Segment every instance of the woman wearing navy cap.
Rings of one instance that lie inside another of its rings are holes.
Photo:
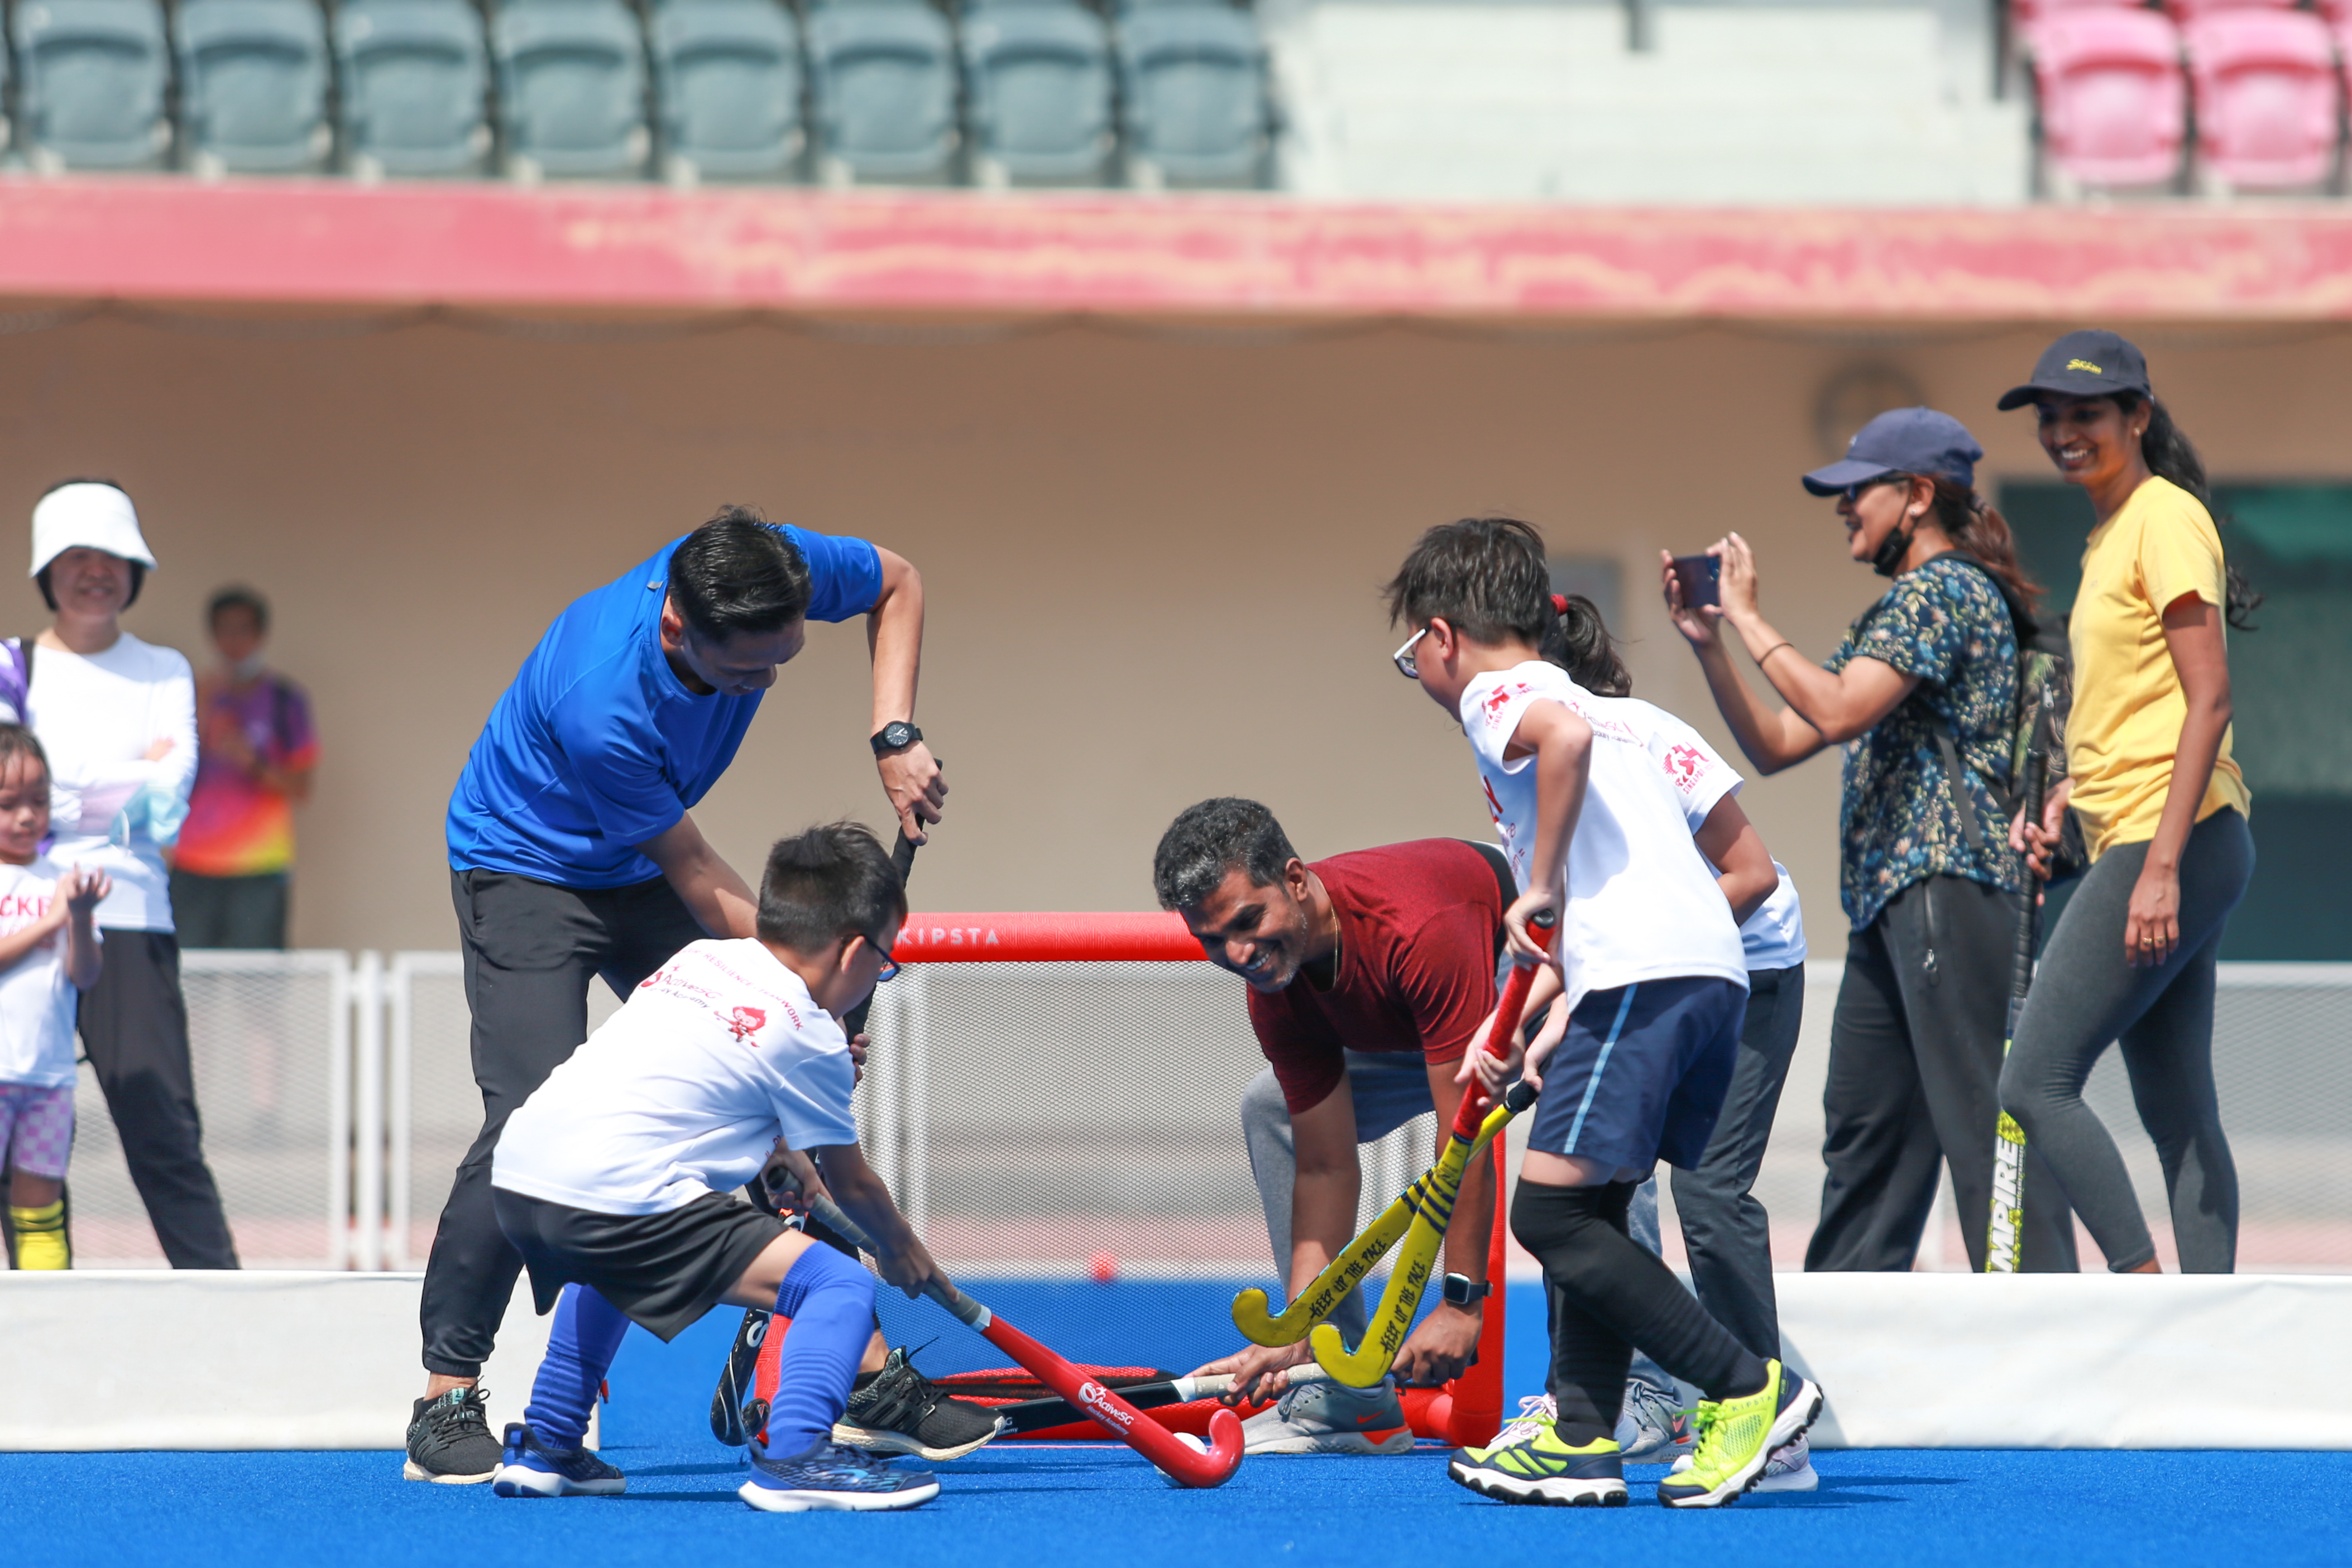
[[[2223,623],[2250,630],[2245,615],[2260,601],[2224,558],[2200,459],[2153,394],[2139,350],[2109,331],[2079,331],[2061,337],[1999,407],[2036,406],[2041,443],[2065,480],[2084,488],[2099,519],[2085,543],[2081,589],[2068,626],[2076,690],[2066,732],[2066,774],[2049,793],[2043,824],[2016,824],[2021,848],[2030,833],[2039,870],[2071,808],[2093,863],[2051,935],[2042,967],[2064,982],[2032,989],[2001,1082],[2001,1100],[2055,1171],[2114,1271],[2158,1272],[2154,1244],[2115,1142],[2082,1098],[2082,1087],[2109,1042],[2119,1042],[2137,1109],[2160,1157],[2182,1271],[2232,1271],[2240,1199],[2233,1161],[2221,1125],[2210,1061],[2217,956],[2225,921],[2248,887],[2254,862],[2250,793],[2232,753],[2232,705]]]
[[[1894,580],[1818,667],[1760,616],[1754,551],[1736,532],[1709,549],[1721,562],[1720,607],[1685,607],[1670,565],[1664,577],[1670,613],[1696,653],[1718,706],[1749,760],[1772,774],[1833,746],[1844,747],[1841,818],[1841,900],[1852,928],[1832,1025],[1822,1215],[1805,1259],[1808,1270],[1903,1270],[1911,1268],[1934,1199],[1939,1159],[1949,1167],[1960,1215],[1989,1212],[2007,1000],[2024,864],[2008,842],[2010,747],[2019,682],[2019,632],[2041,591],[2021,570],[2008,528],[1972,489],[1980,447],[1956,419],[1916,407],[1882,413],[1853,437],[1845,458],[1802,477],[1812,495],[1835,497],[1853,559]],[[2076,1266],[2070,1217],[2046,1168],[2029,1164],[2023,1263],[2028,1270],[2071,1270]],[[1721,632],[1727,622],[1786,706],[1770,707],[1734,670]],[[1984,1226],[1961,1226],[1973,1268],[1983,1268]]]

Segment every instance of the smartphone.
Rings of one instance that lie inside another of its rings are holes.
[[[1719,605],[1720,557],[1701,554],[1673,558],[1672,565],[1683,601],[1686,609]]]

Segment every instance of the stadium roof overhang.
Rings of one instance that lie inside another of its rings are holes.
[[[1565,206],[1338,204],[1254,196],[1006,195],[949,192],[673,192],[651,186],[363,185],[325,181],[207,182],[156,177],[0,180],[0,298],[187,304],[992,317],[1069,313],[1207,318],[1452,317],[1644,319],[2314,320],[2352,318],[2352,212],[2314,205],[2051,207],[1963,210],[1623,210]]]

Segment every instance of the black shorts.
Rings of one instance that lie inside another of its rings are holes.
[[[575,1282],[593,1288],[622,1312],[667,1343],[699,1319],[732,1288],[755,1259],[788,1229],[781,1220],[750,1205],[709,1193],[677,1209],[646,1216],[609,1215],[572,1207],[494,1186],[491,1194],[499,1225],[529,1269],[537,1312],[551,1311],[564,1284]]]

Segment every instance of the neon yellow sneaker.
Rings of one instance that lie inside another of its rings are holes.
[[[1480,1494],[1506,1503],[1592,1507],[1624,1507],[1627,1501],[1620,1449],[1612,1437],[1600,1437],[1582,1447],[1570,1447],[1559,1438],[1551,1416],[1524,1409],[1490,1448],[1457,1449],[1451,1458],[1447,1472],[1451,1479]]]
[[[1659,1502],[1672,1508],[1715,1508],[1735,1501],[1762,1478],[1770,1454],[1805,1432],[1818,1416],[1824,1402],[1819,1387],[1776,1361],[1768,1361],[1765,1387],[1751,1396],[1723,1401],[1701,1401],[1695,1415],[1696,1440],[1688,1469],[1673,1472],[1656,1488]]]

